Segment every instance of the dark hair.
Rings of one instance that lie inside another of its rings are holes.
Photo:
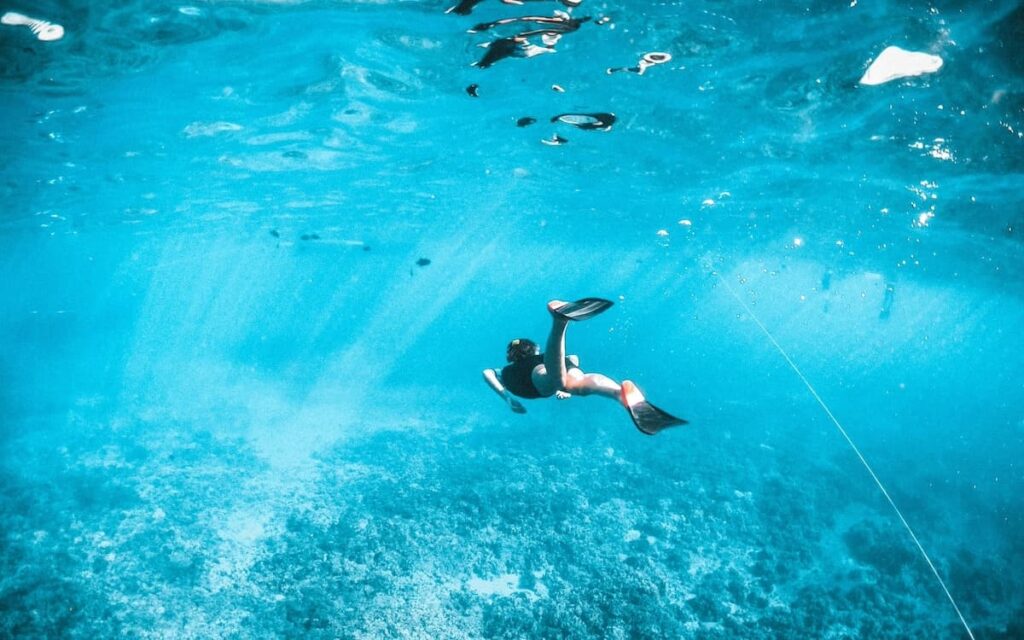
[[[511,341],[507,348],[506,355],[507,361],[511,363],[520,360],[537,355],[539,352],[539,348],[537,344],[528,339],[519,338]]]

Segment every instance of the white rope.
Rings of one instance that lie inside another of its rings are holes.
[[[973,633],[953,596],[914,531],[873,469],[847,432],[796,364],[758,317],[720,274],[712,268],[713,273],[764,333],[803,383],[854,452],[902,523],[951,604],[971,640],[976,640]]]

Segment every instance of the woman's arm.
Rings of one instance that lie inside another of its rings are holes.
[[[513,412],[518,413],[525,413],[526,411],[522,404],[516,399],[512,395],[502,384],[500,380],[498,371],[495,369],[484,369],[483,376],[488,385],[500,396],[505,400]]]

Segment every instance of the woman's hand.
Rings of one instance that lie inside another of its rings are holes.
[[[556,391],[555,393],[555,397],[560,400],[570,399],[571,395],[571,394],[567,392],[563,391]]]

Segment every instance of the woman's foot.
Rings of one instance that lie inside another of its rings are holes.
[[[556,321],[561,321],[566,322],[569,320],[556,311],[568,304],[566,301],[558,300],[552,300],[547,303],[547,308],[550,314],[554,317]]]
[[[621,384],[620,397],[621,404],[628,409],[630,407],[645,401],[644,395],[632,381],[628,380],[623,380]]]

